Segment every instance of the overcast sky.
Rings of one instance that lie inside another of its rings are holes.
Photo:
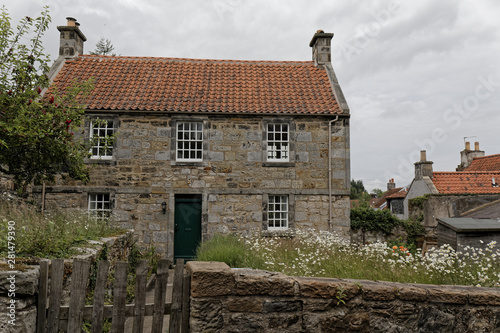
[[[427,159],[434,161],[434,171],[453,171],[460,162],[460,152],[464,147],[464,137],[480,142],[480,147],[487,155],[500,153],[499,141],[500,111],[500,2],[495,0],[424,0],[416,1],[290,0],[286,1],[260,0],[188,0],[178,1],[156,0],[3,0],[14,22],[25,16],[38,16],[44,4],[51,7],[52,23],[44,38],[45,50],[55,59],[58,52],[59,36],[56,25],[65,25],[67,16],[75,17],[87,38],[85,53],[93,50],[100,37],[110,39],[118,55],[138,56],[257,60],[311,60],[310,40],[318,28],[334,34],[332,45],[332,63],[351,110],[351,177],[362,180],[367,189],[380,188],[385,190],[388,179],[394,178],[398,187],[409,185],[413,176],[413,163],[419,159],[419,150],[427,149]]]

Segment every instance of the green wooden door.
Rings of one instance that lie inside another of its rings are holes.
[[[193,259],[195,256],[195,251],[201,240],[201,222],[202,200],[200,195],[175,195],[175,220],[174,243],[174,259]]]

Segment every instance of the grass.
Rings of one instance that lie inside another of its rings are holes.
[[[410,251],[404,246],[391,246],[385,243],[377,243],[361,246],[354,246],[330,233],[325,232],[297,231],[296,237],[263,237],[257,236],[244,238],[233,235],[217,236],[201,245],[198,251],[197,260],[208,261],[222,261],[233,267],[248,267],[281,272],[288,275],[344,278],[444,285],[469,285],[491,287],[500,287],[500,250],[493,241],[483,249],[465,248],[463,252],[457,252],[447,245],[428,253],[423,257],[419,251]]]
[[[0,203],[0,256],[6,257],[8,253],[14,249],[16,257],[66,258],[76,253],[73,248],[91,239],[95,239],[119,233],[121,230],[115,227],[111,222],[102,220],[89,215],[87,211],[79,210],[64,211],[47,213],[43,215],[36,210],[34,206],[24,203],[15,203],[4,201]]]

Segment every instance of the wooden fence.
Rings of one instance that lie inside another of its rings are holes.
[[[163,332],[163,320],[165,315],[170,315],[169,328],[169,333],[188,332],[189,310],[190,276],[184,273],[184,260],[178,260],[174,272],[172,302],[167,304],[166,300],[169,262],[164,259],[159,260],[156,277],[154,295],[154,303],[146,303],[146,293],[148,260],[140,260],[136,269],[135,298],[135,304],[126,304],[128,262],[116,262],[113,292],[113,305],[104,305],[104,297],[106,293],[106,283],[109,271],[110,263],[104,260],[98,263],[97,275],[93,301],[93,305],[85,305],[86,292],[90,269],[90,262],[82,260],[74,260],[71,277],[69,306],[60,306],[63,286],[64,259],[53,259],[51,264],[50,285],[50,294],[48,298],[49,276],[49,260],[43,260],[40,264],[40,271],[37,326],[37,333],[81,332],[84,320],[88,320],[91,324],[91,333],[102,333],[104,318],[111,318],[111,332],[120,333],[124,332],[126,318],[133,317],[133,325],[132,332],[137,333],[145,332],[144,327],[144,317],[152,316],[151,333]]]

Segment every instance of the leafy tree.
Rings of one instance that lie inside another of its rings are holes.
[[[362,180],[356,180],[352,179],[351,182],[351,199],[361,199],[363,195],[366,191],[364,186]]]
[[[55,174],[66,171],[73,179],[87,181],[89,176],[87,168],[83,160],[89,151],[82,139],[76,139],[73,131],[80,129],[84,119],[84,107],[83,102],[92,88],[92,82],[75,83],[65,91],[58,91],[52,87],[43,95],[50,83],[46,73],[49,69],[49,58],[44,52],[41,40],[42,35],[47,30],[50,19],[47,6],[38,18],[25,17],[21,20],[15,32],[12,27],[7,10],[4,6],[0,11],[0,172],[12,175],[18,191],[22,192],[31,181],[40,182],[53,179]],[[21,40],[30,40],[24,45]]]
[[[115,53],[111,53],[114,49],[114,47],[111,42],[111,41],[102,37],[101,37],[99,41],[96,45],[96,47],[95,51],[91,51],[90,54],[95,55],[109,55],[113,56],[117,55]]]
[[[380,198],[381,198],[384,193],[385,192],[380,189],[376,188],[372,190],[371,195],[372,193],[375,197]]]

